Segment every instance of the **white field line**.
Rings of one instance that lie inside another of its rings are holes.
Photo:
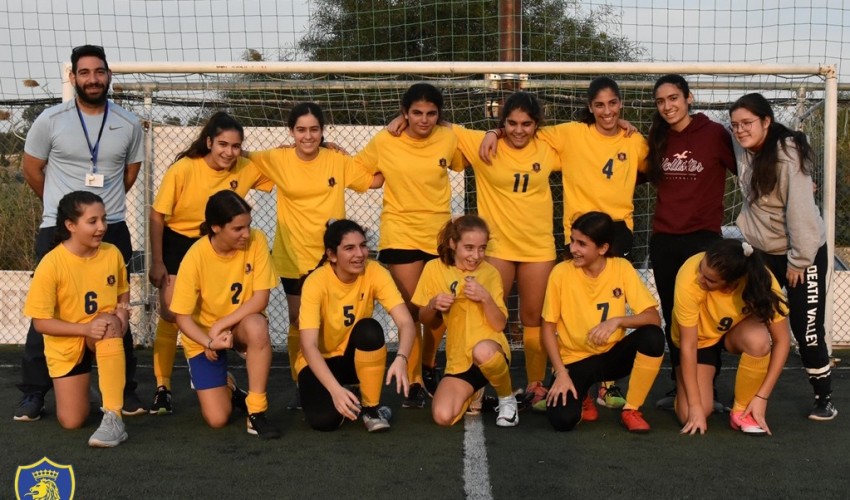
[[[489,500],[493,499],[489,473],[489,469],[485,441],[484,428],[480,414],[476,416],[466,415],[464,419],[464,489],[466,498],[476,500]]]

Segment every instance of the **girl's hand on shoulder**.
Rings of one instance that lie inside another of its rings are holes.
[[[404,130],[408,127],[408,122],[404,115],[399,114],[388,124],[386,128],[388,132],[392,135],[397,137],[401,135]]]
[[[628,121],[624,119],[620,118],[618,121],[618,126],[625,131],[625,137],[630,137],[633,133],[637,132],[637,128],[633,124]]]
[[[440,293],[435,296],[429,301],[429,306],[434,310],[440,312],[446,312],[450,309],[454,302],[456,298],[452,295],[447,293]]]
[[[591,345],[598,346],[604,345],[612,334],[619,328],[619,320],[616,318],[611,318],[593,327],[588,333],[588,340]]]
[[[574,398],[578,399],[577,391],[568,373],[565,370],[564,372],[556,375],[552,386],[549,390],[547,396],[547,406],[554,406],[560,404],[567,405],[568,395],[570,392]]]
[[[499,136],[499,132],[492,133],[485,133],[484,137],[479,147],[479,157],[485,164],[490,165],[492,164],[492,158],[496,155]]]
[[[481,302],[485,301],[491,297],[489,291],[471,276],[468,276],[464,282],[463,287],[463,295],[474,302]]]

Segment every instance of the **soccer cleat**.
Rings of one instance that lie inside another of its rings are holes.
[[[234,409],[238,408],[247,413],[248,412],[246,400],[247,398],[247,392],[246,392],[237,386],[234,376],[229,371],[227,374],[227,386],[232,390],[231,399],[232,408]]]
[[[123,406],[121,411],[124,416],[134,416],[148,413],[148,410],[136,394],[135,391],[126,391],[123,396]]]
[[[111,411],[105,411],[101,424],[88,441],[89,446],[100,448],[112,448],[127,440],[128,436],[123,421],[118,415]]]
[[[548,393],[548,390],[544,387],[542,383],[538,381],[539,382],[533,382],[527,386],[525,393],[526,393],[526,400],[529,406],[533,406],[541,400],[545,400]]]
[[[636,433],[645,433],[650,431],[650,427],[643,417],[640,411],[632,409],[624,409],[621,413],[621,423],[626,427],[629,432]]]
[[[598,420],[599,416],[598,410],[596,406],[592,397],[588,395],[586,395],[582,402],[581,417],[581,421],[588,422],[592,422]]]
[[[426,402],[426,392],[420,383],[414,383],[409,386],[408,396],[403,399],[402,408],[409,408],[420,409],[424,407]]]
[[[378,432],[387,430],[391,427],[389,421],[392,415],[391,409],[385,406],[378,407],[363,407],[361,411],[363,423],[369,433]]]
[[[252,435],[255,435],[264,440],[269,439],[277,439],[281,437],[281,434],[279,430],[266,419],[266,412],[250,413],[247,418],[247,432]]]
[[[518,425],[519,421],[519,414],[517,400],[513,394],[506,397],[498,399],[499,404],[498,409],[498,415],[496,419],[496,425],[500,427],[512,427]]]
[[[435,367],[428,367],[423,364],[422,369],[423,386],[428,396],[432,398],[436,392],[440,378],[439,370]]]
[[[744,411],[732,411],[730,414],[730,427],[734,430],[739,430],[745,434],[755,436],[762,436],[766,435],[766,431],[762,428],[749,413],[745,418],[744,415]]]
[[[296,386],[293,396],[290,399],[286,406],[286,410],[301,410],[302,408],[299,388]]]
[[[613,384],[607,387],[603,384],[600,384],[596,401],[596,403],[607,408],[618,409],[624,407],[626,403],[626,400],[619,387]]]
[[[532,411],[536,413],[545,413],[547,410],[547,399],[543,399],[532,405]]]
[[[171,400],[171,392],[164,386],[159,386],[156,390],[153,402],[150,410],[150,414],[155,415],[167,415],[173,412]]]
[[[16,408],[13,418],[16,421],[22,421],[27,422],[36,421],[40,419],[44,411],[44,395],[40,392],[31,392],[23,395]]]
[[[831,420],[837,416],[838,412],[833,403],[830,396],[818,397],[816,396],[813,409],[811,411],[808,416],[809,419],[819,421],[827,421]]]
[[[676,389],[675,387],[666,393],[665,397],[659,399],[656,403],[656,408],[669,411],[674,411],[675,407]]]

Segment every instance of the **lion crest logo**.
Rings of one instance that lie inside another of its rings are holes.
[[[622,152],[619,152],[617,156],[618,160],[622,162],[625,161],[626,161],[627,158],[626,153]]]
[[[232,190],[236,190],[238,186],[238,180],[233,179],[235,180],[231,180],[229,184],[231,189]]]
[[[328,186],[332,188],[336,185],[336,180],[334,177],[330,177],[328,180]]]
[[[536,161],[532,166],[532,168],[534,172],[538,172],[541,170],[541,166],[540,163],[536,163]]]
[[[107,285],[110,286],[110,287],[115,285],[116,281],[116,277],[113,275],[109,275],[107,278]]]
[[[41,460],[32,464],[18,467],[15,478],[16,499],[49,500],[70,500],[74,498],[75,488],[75,479],[73,468],[69,465],[63,465],[55,462],[44,456]]]
[[[446,168],[447,166],[447,161],[445,158],[441,158],[439,161],[439,166],[443,168]]]
[[[622,296],[623,294],[623,292],[621,288],[615,288],[612,293],[615,298],[618,298]]]
[[[250,263],[246,263],[245,270],[245,274],[249,274],[252,272],[253,268],[251,263],[249,262]]]

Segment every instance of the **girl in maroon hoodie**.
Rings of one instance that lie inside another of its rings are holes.
[[[720,239],[724,212],[723,201],[727,171],[736,174],[736,164],[730,133],[720,124],[712,121],[702,113],[690,114],[689,109],[693,99],[687,81],[679,74],[668,74],[658,79],[654,86],[654,97],[657,108],[649,133],[649,164],[647,177],[657,190],[657,197],[650,243],[650,258],[662,309],[668,346],[673,359],[678,358],[678,349],[672,344],[670,329],[676,276],[680,267],[689,257],[706,250],[710,243]],[[672,408],[674,391],[657,405]]]

